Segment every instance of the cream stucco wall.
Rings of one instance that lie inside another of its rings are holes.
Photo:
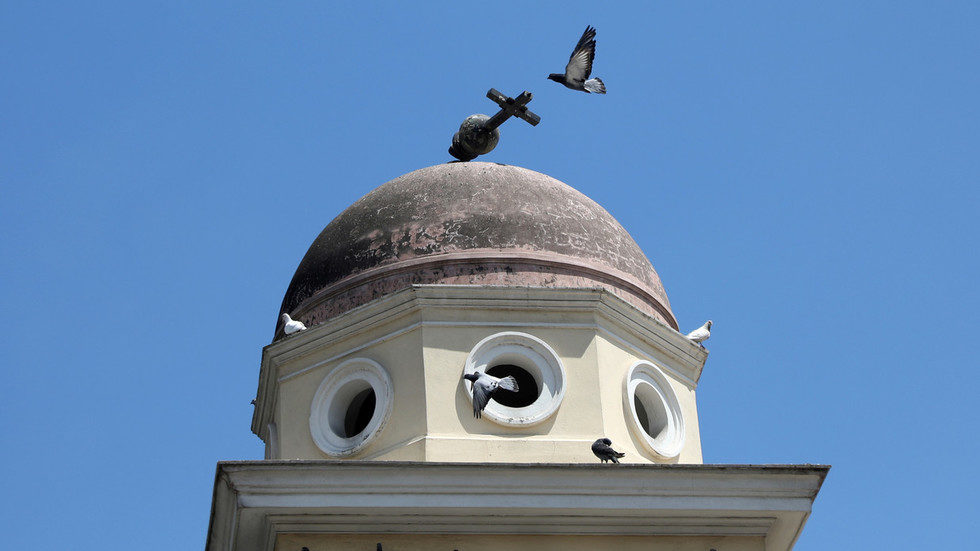
[[[625,396],[625,381],[629,368],[639,360],[649,361],[661,367],[669,368],[670,364],[653,347],[643,347],[647,353],[632,352],[622,343],[614,341],[607,335],[598,335],[597,339],[599,380],[602,403],[602,412],[605,435],[617,444],[617,449],[627,453],[626,461],[632,456],[653,458],[657,463],[702,463],[702,457],[694,386],[681,380],[667,371],[665,374],[678,400],[685,423],[684,445],[677,457],[669,459],[658,458],[646,449],[629,427],[631,414],[628,401]]]
[[[425,434],[425,421],[424,382],[422,362],[421,329],[415,328],[383,342],[370,344],[358,352],[318,364],[325,359],[336,355],[338,349],[360,347],[363,341],[371,342],[376,330],[361,334],[351,342],[335,343],[287,367],[293,370],[309,369],[279,383],[276,418],[280,441],[280,459],[314,459],[327,457],[316,445],[310,433],[311,403],[319,385],[330,372],[349,357],[369,358],[383,366],[391,378],[394,394],[390,417],[366,449],[351,457],[358,458],[383,453],[387,460],[421,460],[425,458],[420,438]]]
[[[660,462],[701,463],[701,454],[694,386],[700,370],[697,347],[621,300],[600,290],[488,288],[484,287],[436,289],[422,287],[365,306],[265,349],[264,370],[271,374],[260,383],[260,404],[273,398],[267,421],[276,423],[279,441],[278,459],[329,459],[316,445],[309,431],[310,407],[319,384],[333,369],[350,358],[366,358],[380,363],[391,377],[394,394],[390,418],[365,447],[349,459],[505,462],[596,462],[589,447],[596,438],[607,437],[626,455],[622,462]],[[503,426],[485,418],[475,420],[462,377],[467,355],[482,338],[505,331],[525,332],[547,343],[559,357],[567,374],[564,401],[553,415],[534,426]],[[686,427],[685,444],[677,458],[663,459],[645,449],[629,430],[630,412],[624,396],[626,371],[638,360],[647,360],[662,368],[680,405]],[[677,352],[691,352],[690,359]]]
[[[611,535],[596,536],[476,534],[426,535],[388,534],[283,534],[278,537],[275,547],[276,551],[297,551],[305,547],[312,551],[375,551],[377,543],[381,543],[384,551],[499,551],[503,549],[510,551],[592,551],[608,549],[623,551],[707,551],[712,548],[727,551],[763,551],[765,547],[764,537],[633,536]]]

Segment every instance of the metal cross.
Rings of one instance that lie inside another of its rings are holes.
[[[492,100],[500,106],[501,110],[490,118],[485,124],[489,129],[494,129],[498,127],[511,116],[517,117],[535,126],[541,121],[540,117],[536,114],[528,110],[526,104],[534,98],[532,93],[525,91],[516,98],[511,98],[492,88],[487,92],[487,97]]]

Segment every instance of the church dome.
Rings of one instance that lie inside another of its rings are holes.
[[[415,284],[480,285],[531,287],[604,288],[675,329],[677,325],[658,274],[631,236],[605,209],[575,189],[549,176],[520,167],[484,162],[456,162],[419,169],[383,184],[347,208],[323,229],[299,264],[284,297],[281,310],[311,327],[357,306]],[[281,322],[277,325],[276,338],[282,338]]]

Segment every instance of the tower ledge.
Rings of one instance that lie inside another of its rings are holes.
[[[800,533],[829,467],[820,465],[606,465],[377,462],[265,461],[218,463],[207,550],[263,551],[307,546],[329,551],[352,548],[373,549],[376,541],[401,549],[484,549],[488,534],[493,534],[493,548],[525,550],[560,547],[564,536],[575,536],[585,548],[606,548],[611,535],[618,549],[705,549],[709,547],[744,550],[789,551]],[[456,534],[440,545],[437,534]]]

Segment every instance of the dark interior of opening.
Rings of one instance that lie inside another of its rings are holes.
[[[648,415],[644,406],[638,395],[634,395],[634,405],[639,422],[643,430],[648,434],[652,436],[650,429]]]
[[[357,394],[352,400],[347,409],[344,422],[344,427],[345,437],[348,438],[358,435],[367,427],[373,416],[376,403],[376,397],[373,388],[369,388]]]
[[[494,394],[492,399],[504,406],[517,408],[529,406],[537,400],[539,393],[538,383],[528,371],[518,366],[509,364],[502,364],[487,369],[486,373],[494,377],[501,378],[512,376],[517,380],[518,392],[513,392],[503,389],[498,389]]]

